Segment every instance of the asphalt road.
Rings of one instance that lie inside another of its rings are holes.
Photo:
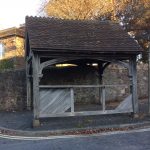
[[[102,135],[83,137],[63,138],[52,139],[42,140],[12,140],[0,138],[0,150],[150,150],[150,128],[149,130],[140,132],[127,133],[123,133],[106,135]]]

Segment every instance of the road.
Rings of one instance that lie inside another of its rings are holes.
[[[53,139],[39,140],[13,140],[0,138],[0,150],[150,150],[150,129],[144,131],[128,133],[119,133],[115,134],[99,135],[94,136],[78,137],[72,137],[70,138],[66,137]]]

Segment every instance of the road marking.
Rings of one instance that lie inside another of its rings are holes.
[[[0,134],[0,138],[6,139],[21,140],[30,140],[28,141],[33,140],[45,140],[60,139],[75,138],[79,138],[83,137],[81,138],[89,137],[104,136],[115,135],[119,134],[123,134],[138,133],[143,132],[150,131],[150,128],[145,128],[143,129],[134,130],[126,131],[116,131],[110,132],[100,133],[85,135],[69,135],[55,136],[39,137],[31,137],[19,136],[15,136]]]

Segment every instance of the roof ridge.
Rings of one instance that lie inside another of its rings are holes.
[[[108,23],[119,24],[119,23],[115,21],[105,20],[96,20],[98,19],[90,20],[82,20],[68,19],[57,18],[53,17],[39,16],[26,16],[26,19],[24,20],[33,19],[43,19],[47,20],[51,21],[49,20],[56,21],[62,21],[66,22],[64,21],[73,22],[85,22],[89,23],[94,22],[92,23],[96,22],[94,23],[99,22],[103,23],[101,22]]]

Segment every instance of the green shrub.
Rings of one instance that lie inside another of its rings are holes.
[[[4,60],[0,60],[0,71],[2,71],[10,69],[14,69],[14,63],[13,59],[2,59]]]

